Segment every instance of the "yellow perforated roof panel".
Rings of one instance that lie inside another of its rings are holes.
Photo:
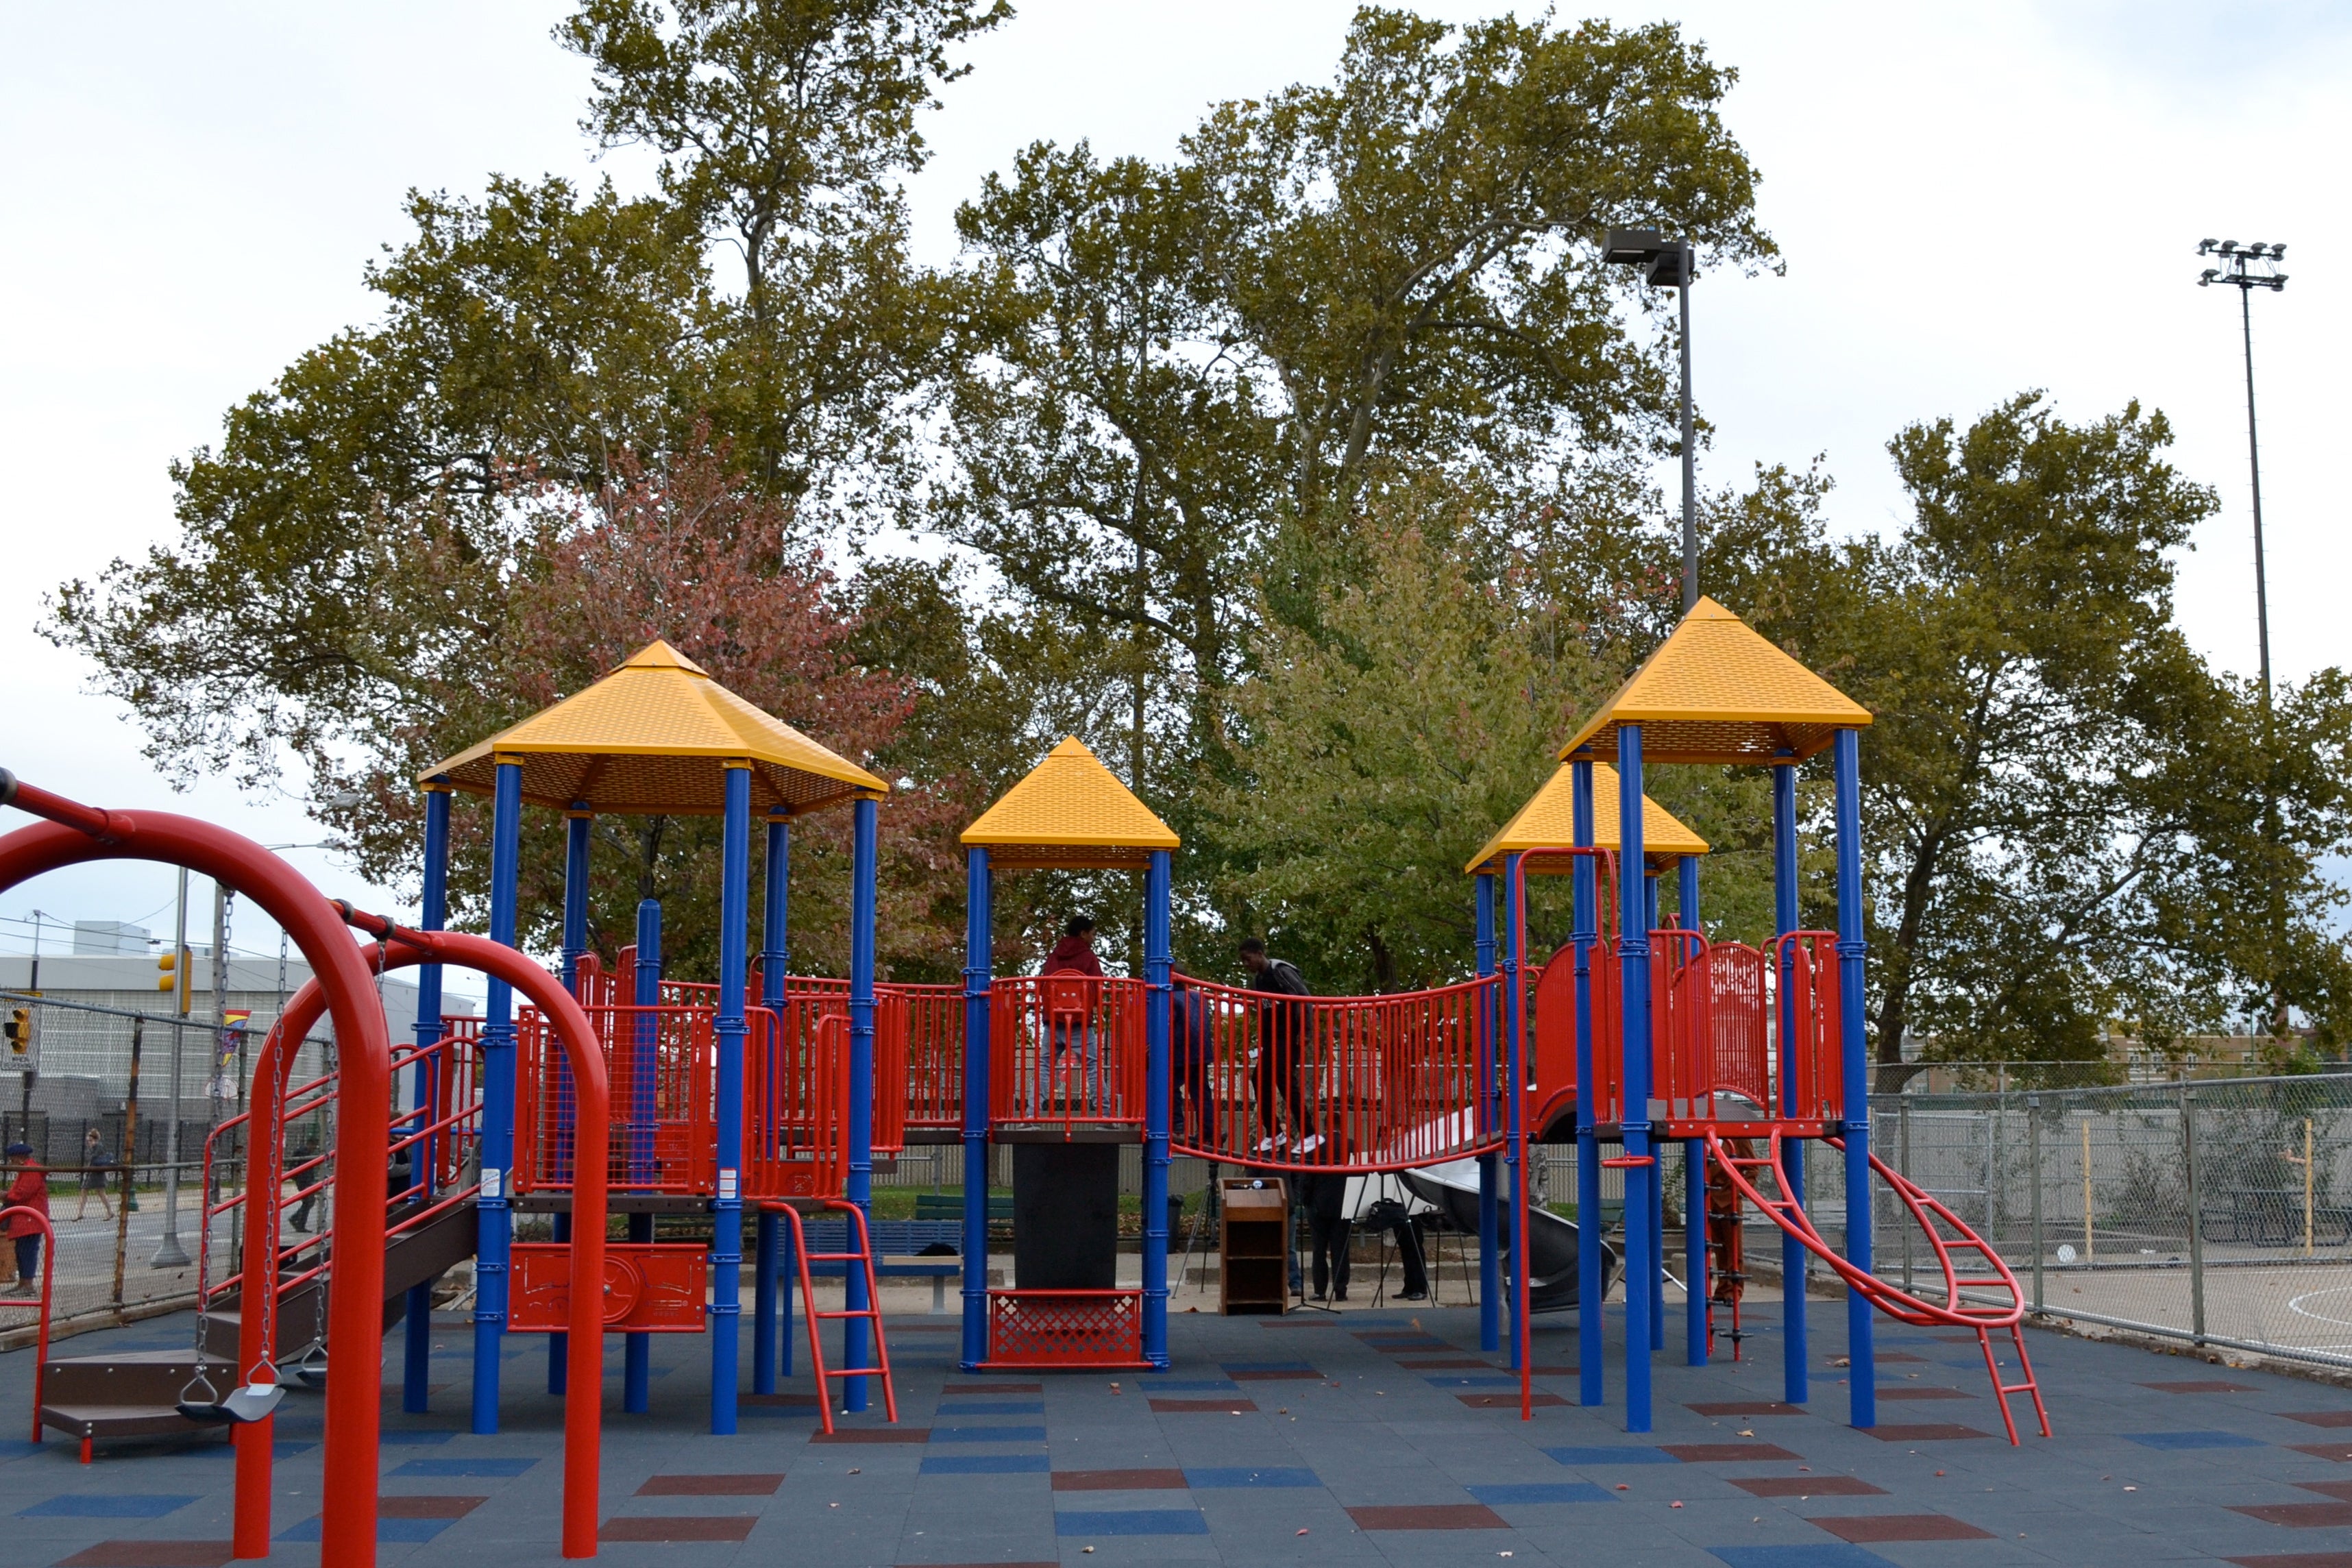
[[[594,685],[425,771],[419,782],[443,778],[454,788],[485,795],[493,792],[499,757],[521,763],[525,801],[562,810],[581,802],[598,814],[717,816],[724,810],[724,776],[730,762],[749,763],[753,813],[805,810],[887,790],[884,781],[733,694],[665,641],[656,640]]]
[[[1465,873],[1499,872],[1506,855],[1538,848],[1571,847],[1575,844],[1573,809],[1573,763],[1563,763],[1519,811],[1482,848],[1465,868]],[[1707,854],[1709,845],[1673,815],[1645,795],[1643,818],[1645,863],[1656,868],[1684,857]],[[1619,776],[1607,763],[1594,763],[1593,778],[1594,846],[1612,850],[1619,849]],[[1564,873],[1573,868],[1572,860],[1539,860],[1529,866],[1530,873]]]
[[[1712,598],[1702,597],[1656,651],[1559,753],[1562,760],[1613,758],[1620,726],[1640,724],[1645,763],[1769,763],[1785,752],[1801,761],[1825,748],[1838,728],[1868,726],[1870,712],[1797,662]]]
[[[963,845],[989,847],[992,863],[1005,867],[1102,868],[1146,865],[1150,852],[1178,848],[1180,839],[1080,742],[1072,736],[1060,743],[1031,772],[982,814],[961,836]]]

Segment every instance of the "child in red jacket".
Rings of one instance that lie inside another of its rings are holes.
[[[10,1213],[5,1223],[8,1236],[14,1241],[17,1278],[15,1285],[3,1294],[16,1296],[37,1295],[43,1227],[31,1213]],[[48,1199],[45,1169],[34,1159],[32,1147],[20,1142],[6,1146],[5,1158],[24,1167],[0,1200],[0,1206],[33,1210],[45,1218],[48,1213]]]

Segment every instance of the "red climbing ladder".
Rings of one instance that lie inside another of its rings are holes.
[[[1718,1133],[1710,1131],[1705,1139],[1710,1160],[1725,1172],[1737,1192],[1824,1262],[1878,1310],[1913,1326],[1958,1326],[1976,1332],[2012,1446],[2019,1442],[2009,1398],[2019,1392],[2030,1394],[2043,1437],[2051,1436],[2049,1419],[2021,1335],[2025,1297],[2014,1274],[1991,1247],[1937,1200],[1872,1155],[1870,1168],[1894,1190],[1927,1237],[1944,1279],[1943,1301],[1931,1301],[1857,1268],[1826,1245],[1796,1196],[1789,1194],[1780,1179],[1783,1133],[1775,1129],[1764,1154],[1736,1154]],[[2023,1381],[2003,1384],[1989,1335],[1996,1329],[2006,1329],[2011,1336]],[[1775,1197],[1767,1198],[1751,1173],[1769,1171]],[[1969,1290],[2001,1292],[2006,1303],[1966,1299]],[[1963,1274],[1954,1254],[1969,1256],[1973,1272]],[[1843,1150],[1842,1140],[1826,1141]]]
[[[802,1296],[806,1307],[811,1360],[824,1433],[835,1433],[827,1379],[875,1375],[881,1378],[887,1421],[895,1424],[898,1419],[878,1288],[866,1215],[856,1204],[840,1199],[825,1199],[823,1207],[846,1214],[852,1249],[838,1253],[811,1254],[799,1207],[785,1203],[764,1205],[782,1213],[789,1222]],[[829,1373],[824,1364],[821,1329],[824,1320],[870,1319],[874,1337],[876,1366],[842,1368]],[[868,1308],[831,1310],[818,1310],[810,1264],[834,1262],[859,1265],[864,1270]]]

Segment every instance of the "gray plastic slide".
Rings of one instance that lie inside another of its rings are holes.
[[[1529,1278],[1530,1310],[1540,1311],[1573,1309],[1578,1305],[1578,1225],[1547,1210],[1530,1206],[1529,1220],[1533,1240]],[[1452,1223],[1473,1236],[1478,1232],[1478,1173],[1475,1159],[1462,1159],[1437,1165],[1398,1172],[1397,1176],[1416,1197],[1444,1213]],[[1604,1237],[1601,1246],[1603,1297],[1622,1270],[1622,1254]],[[1511,1244],[1514,1215],[1510,1205],[1504,1204],[1498,1218],[1507,1257]]]

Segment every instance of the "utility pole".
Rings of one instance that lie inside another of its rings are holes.
[[[2273,678],[2268,629],[2266,565],[2259,468],[2259,450],[2251,335],[2251,294],[2257,288],[2282,292],[2288,278],[2279,268],[2286,246],[2256,242],[2242,248],[2235,241],[2206,238],[2198,246],[2199,256],[2218,258],[2220,265],[2203,269],[2197,282],[2203,288],[2218,282],[2236,287],[2240,292],[2248,426],[2263,772],[2263,837],[2274,858],[2281,839],[2277,807],[2269,775],[2276,756],[2273,701]],[[2289,1030],[2288,1010],[2275,969],[2285,949],[2285,909],[2275,862],[2270,875],[2272,942],[2271,1024],[2274,1038],[2284,1039]]]
[[[187,942],[189,872],[184,866],[178,873],[174,944],[174,1015],[170,1077],[170,1107],[167,1129],[163,1234],[150,1266],[158,1268],[184,1267],[191,1261],[178,1237],[180,1114],[183,1086],[184,1023],[191,1010],[191,956]],[[214,960],[217,971],[218,953]]]
[[[20,1076],[21,1087],[20,1122],[26,1142],[30,1142],[30,1102],[37,1075],[37,1059],[27,1058],[25,1070]],[[41,953],[42,923],[45,917],[44,912],[37,909],[31,911],[34,929],[33,944],[27,993],[37,997],[40,993],[39,971]],[[28,1017],[38,1018],[37,1003]]]

